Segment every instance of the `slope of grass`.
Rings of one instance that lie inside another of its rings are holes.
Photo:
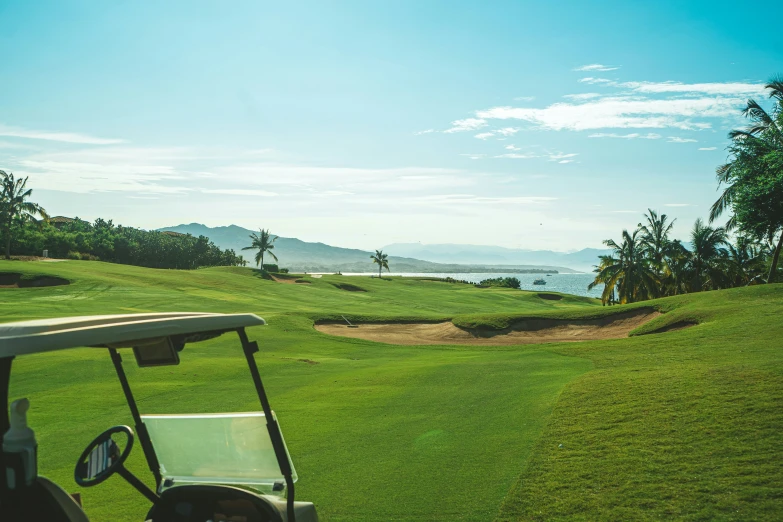
[[[433,282],[325,276],[305,286],[264,280],[249,269],[225,268],[190,272],[162,271],[87,262],[43,263],[0,262],[0,271],[49,274],[71,279],[70,286],[34,289],[0,289],[0,321],[67,315],[180,310],[259,313],[271,324],[250,331],[262,348],[257,357],[300,477],[298,497],[316,502],[322,520],[761,520],[783,519],[783,323],[783,284],[682,296],[622,307],[599,307],[595,300],[570,296],[557,301],[540,299],[536,293]],[[72,465],[84,445],[107,426],[131,422],[107,355],[100,350],[84,349],[16,360],[11,396],[30,396],[33,405],[30,416],[39,436],[42,470],[73,491]],[[651,307],[665,314],[635,330],[631,338],[579,343],[498,347],[396,346],[321,335],[311,328],[316,319],[387,321],[452,319],[461,326],[501,328],[522,317],[588,318],[625,311],[635,307]],[[236,341],[226,337],[185,348],[182,366],[139,370],[130,360],[125,364],[143,412],[257,410]],[[142,520],[146,502],[117,477],[83,493],[88,512],[97,520]],[[135,452],[130,466],[141,476],[148,477],[140,450]],[[367,291],[349,292],[333,286],[346,281]],[[686,323],[697,326],[665,333],[653,332]]]
[[[39,289],[0,289],[0,321],[67,315],[186,310],[259,313],[271,324],[250,331],[262,348],[257,360],[299,474],[298,497],[316,502],[322,520],[491,520],[530,452],[563,385],[592,367],[589,361],[538,350],[514,351],[430,349],[382,346],[364,341],[346,342],[317,333],[312,327],[313,317],[345,314],[385,318],[443,318],[464,310],[532,312],[553,307],[528,293],[502,290],[479,290],[463,285],[355,278],[367,292],[350,292],[334,287],[348,278],[336,276],[310,280],[312,285],[283,284],[263,279],[249,269],[213,269],[190,272],[164,271],[90,262],[36,263],[0,263],[0,271],[52,272],[73,282],[66,287]],[[107,354],[103,350],[82,349],[21,358],[14,362],[11,397],[28,396],[32,402],[30,420],[38,435],[41,471],[74,492],[72,465],[85,445],[106,427],[131,421]],[[179,367],[137,369],[129,353],[125,365],[143,413],[259,410],[237,340],[227,337],[186,347]],[[82,491],[86,510],[96,520],[141,520],[149,505],[117,476],[97,487]],[[149,479],[141,451],[135,451],[128,466],[141,477]],[[555,306],[574,308],[584,306],[579,298]]]
[[[546,428],[522,474],[504,503],[499,520],[640,520],[651,519],[717,520],[774,520],[783,517],[783,345],[783,285],[770,285],[678,297],[658,301],[701,324],[692,328],[655,335],[636,335],[631,339],[551,346],[554,353],[589,358],[596,368],[566,385]]]

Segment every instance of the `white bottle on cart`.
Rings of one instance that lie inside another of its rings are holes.
[[[37,444],[33,430],[27,426],[27,414],[30,404],[28,399],[24,398],[13,402],[10,407],[10,428],[3,436],[3,452],[22,466],[7,466],[5,470],[7,485],[9,489],[17,489],[32,485],[37,476]]]

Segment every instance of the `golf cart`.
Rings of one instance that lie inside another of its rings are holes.
[[[162,313],[76,317],[0,324],[0,403],[5,411],[0,413],[0,521],[88,522],[88,518],[77,502],[59,486],[37,474],[37,446],[33,432],[27,425],[26,413],[31,404],[25,398],[8,405],[12,360],[17,356],[81,347],[105,350],[111,359],[133,419],[133,427],[112,426],[89,443],[76,462],[74,479],[82,488],[98,485],[116,473],[138,490],[152,505],[146,517],[150,522],[305,522],[318,521],[313,503],[294,501],[294,483],[297,478],[278,424],[267,398],[253,354],[258,351],[257,343],[248,339],[245,328],[266,323],[254,314]],[[237,413],[146,415],[140,413],[123,367],[123,355],[133,355],[139,368],[180,364],[180,354],[188,344],[214,338],[234,331],[238,337],[263,411]],[[123,466],[137,439],[157,487],[153,490]]]

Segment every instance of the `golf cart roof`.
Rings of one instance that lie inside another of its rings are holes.
[[[162,313],[88,316],[46,319],[0,324],[0,358],[80,347],[129,347],[139,342],[174,336],[184,336],[190,342],[206,339],[240,328],[266,324],[263,319],[253,314],[232,314],[176,312]]]

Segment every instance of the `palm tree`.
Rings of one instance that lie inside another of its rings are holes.
[[[726,272],[731,281],[732,286],[745,286],[758,283],[761,279],[764,267],[763,262],[766,254],[763,246],[752,240],[744,236],[737,237],[736,245],[728,244],[726,252],[725,265]]]
[[[690,279],[690,268],[691,252],[686,249],[679,240],[672,240],[667,248],[667,252],[664,261],[664,270],[661,281],[663,295],[670,296],[688,292],[688,288],[687,284]]]
[[[48,213],[38,204],[27,200],[32,194],[32,189],[25,188],[28,178],[15,178],[13,174],[0,170],[0,229],[5,237],[5,258],[10,260],[11,228],[14,223],[22,223],[34,220],[34,216],[39,215],[45,220],[49,219]]]
[[[648,214],[643,214],[646,220],[646,224],[639,223],[639,231],[642,232],[641,241],[646,254],[652,261],[652,263],[659,276],[663,274],[665,269],[664,262],[666,256],[672,244],[668,237],[672,229],[676,218],[668,223],[668,216],[665,214],[658,215],[656,211],[648,208]]]
[[[385,268],[390,271],[388,263],[388,255],[383,253],[382,250],[376,250],[374,255],[370,256],[374,263],[379,264],[379,278],[381,278],[382,269]]]
[[[721,258],[725,257],[726,253],[725,247],[728,243],[728,236],[725,228],[721,227],[713,228],[707,225],[699,218],[695,223],[691,233],[692,250],[690,264],[692,272],[691,291],[697,291],[726,287],[724,274],[720,266]]]
[[[734,214],[725,226],[729,230],[739,225],[759,238],[763,235],[773,238],[780,233],[774,252],[767,282],[773,282],[783,242],[783,212],[780,181],[783,164],[783,76],[772,79],[765,87],[769,90],[769,96],[777,101],[770,114],[754,100],[749,99],[743,113],[752,123],[747,129],[730,131],[729,137],[733,142],[729,149],[733,156],[731,161],[717,168],[716,172],[719,186],[725,185],[724,191],[710,209],[710,224],[731,206]],[[769,182],[777,179],[777,184]],[[762,186],[764,190],[756,190]]]
[[[278,257],[271,251],[275,248],[273,243],[279,238],[276,236],[272,237],[268,231],[261,228],[258,234],[253,232],[249,237],[252,239],[252,245],[245,247],[241,250],[258,250],[255,256],[255,260],[258,266],[260,266],[261,270],[264,270],[264,255],[267,253],[278,262]]]
[[[637,237],[640,231],[629,234],[627,230],[623,230],[623,238],[622,243],[618,245],[614,240],[605,240],[604,244],[612,248],[613,252],[611,256],[602,256],[602,266],[597,267],[598,273],[594,281],[587,287],[590,289],[603,282],[605,287],[602,299],[605,303],[611,294],[611,290],[616,288],[620,304],[630,303],[658,296],[660,281],[651,266],[651,261],[645,255],[645,250],[640,237]]]
[[[590,290],[599,284],[604,283],[604,288],[601,298],[603,305],[610,305],[615,304],[615,287],[617,280],[616,276],[620,268],[620,261],[611,255],[599,255],[599,263],[593,271],[597,274],[595,280],[588,285],[588,290]]]

